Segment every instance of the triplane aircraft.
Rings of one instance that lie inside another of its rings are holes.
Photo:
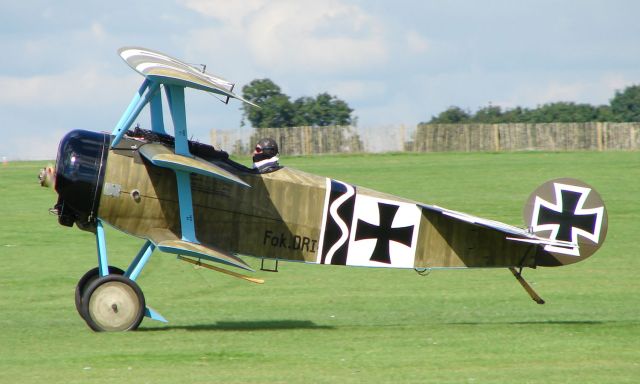
[[[207,261],[245,270],[254,271],[240,256],[318,264],[414,269],[420,271],[436,268],[505,268],[510,270],[536,302],[544,303],[521,276],[522,268],[571,264],[587,258],[601,246],[606,236],[607,214],[600,196],[589,186],[575,179],[557,179],[544,184],[532,193],[524,209],[525,229],[432,205],[428,205],[285,167],[269,173],[259,173],[229,159],[227,153],[188,139],[184,94],[187,87],[219,95],[227,103],[231,97],[252,104],[233,93],[234,84],[159,52],[137,47],[124,47],[118,52],[129,66],[144,76],[144,80],[111,134],[80,130],[71,131],[60,141],[55,170],[45,169],[40,179],[44,185],[54,173],[58,199],[52,211],[58,215],[58,223],[94,233],[97,242],[98,266],[85,274],[76,285],[76,307],[81,316],[94,331],[136,330],[145,315],[155,320],[166,321],[161,315],[146,305],[145,297],[136,280],[156,248],[186,261],[257,283],[262,280],[211,265]],[[125,271],[109,265],[104,223],[146,241]],[[145,105],[150,105],[151,130],[130,129]],[[174,131],[173,137],[166,133],[163,115],[162,88],[166,97]]]

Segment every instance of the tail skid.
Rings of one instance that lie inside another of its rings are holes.
[[[538,304],[545,304],[545,302],[535,291],[521,275],[522,269],[518,270],[513,267],[508,268],[514,276],[521,285],[533,300]]]

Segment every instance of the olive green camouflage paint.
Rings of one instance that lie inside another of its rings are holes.
[[[275,172],[264,174],[233,171],[239,178],[252,187],[246,188],[234,183],[192,173],[191,182],[197,239],[203,244],[223,249],[233,253],[264,258],[317,263],[326,190],[326,178],[285,167]],[[151,238],[153,229],[167,229],[180,238],[180,223],[176,179],[173,171],[154,166],[142,158],[136,149],[126,150],[110,150],[105,173],[105,188],[100,200],[99,217],[118,229],[141,238]],[[535,266],[536,246],[529,244],[507,240],[504,234],[489,228],[482,228],[427,210],[422,210],[413,268],[492,267]],[[414,203],[408,200],[364,188],[357,188],[357,194],[399,202]],[[232,170],[222,161],[218,166]]]

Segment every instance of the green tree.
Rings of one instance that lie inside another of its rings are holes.
[[[294,126],[312,126],[315,119],[314,114],[315,99],[311,97],[300,97],[294,101],[293,106],[295,111],[293,121]]]
[[[441,124],[464,123],[469,123],[471,118],[470,114],[466,112],[460,108],[456,106],[451,106],[446,110],[442,112],[437,116],[432,116],[431,120],[427,123]]]
[[[281,127],[288,127],[293,125],[294,107],[288,96],[282,93],[280,87],[268,79],[256,79],[242,88],[242,93],[244,98],[260,106],[260,108],[256,108],[250,105],[243,104],[243,115],[251,124],[254,128]]]
[[[626,122],[640,122],[640,85],[633,85],[626,88],[622,91],[616,91],[615,95],[610,102],[612,116],[615,121]]]
[[[340,126],[345,125],[351,125],[352,121],[351,113],[353,110],[343,101],[334,96],[332,96],[327,93],[322,93],[317,95],[311,107],[311,114],[312,118],[309,125],[318,126],[327,126],[336,125]]]
[[[326,93],[321,93],[314,98],[310,97],[300,97],[292,103],[287,95],[283,94],[279,86],[268,79],[257,79],[242,88],[243,97],[259,105],[262,108],[256,108],[249,105],[243,105],[243,115],[251,124],[254,128],[304,126],[350,125],[355,123],[355,119],[352,115],[353,110],[346,102]]]
[[[596,106],[597,111],[598,121],[604,122],[611,121],[615,121],[612,111],[612,109],[610,105],[601,105],[597,107]]]
[[[485,124],[493,124],[502,122],[503,117],[503,113],[500,106],[493,106],[489,105],[489,106],[479,109],[472,118],[473,122]]]
[[[459,107],[453,106],[436,116],[432,117],[428,123],[449,123],[453,124],[484,123],[542,123],[597,122],[613,121],[624,122],[640,122],[640,85],[632,85],[621,91],[616,91],[615,95],[610,101],[610,105],[603,105],[595,106],[588,104],[579,104],[572,102],[557,102],[544,104],[533,109],[524,108],[519,106],[512,109],[503,110],[498,106],[489,106],[481,108],[474,114],[470,114]]]
[[[557,102],[553,103],[545,104],[531,111],[532,117],[531,122],[540,123],[549,123],[558,122],[562,123],[579,122],[587,122],[598,121],[598,109],[588,104],[578,104],[571,102]]]
[[[506,110],[502,115],[500,123],[525,123],[530,122],[531,117],[530,110],[518,106],[514,108]]]

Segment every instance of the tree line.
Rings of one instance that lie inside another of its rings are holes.
[[[242,94],[244,98],[257,104],[261,108],[255,108],[249,105],[243,104],[243,118],[249,121],[254,128],[275,128],[305,126],[346,126],[354,124],[356,119],[352,115],[353,109],[344,101],[325,92],[319,94],[315,97],[301,97],[291,101],[290,97],[282,92],[281,88],[269,79],[257,79],[242,87]]]
[[[592,122],[640,122],[640,85],[632,85],[621,91],[616,91],[609,105],[594,106],[589,104],[579,104],[571,102],[557,102],[545,104],[532,109],[520,107],[509,109],[503,109],[499,106],[490,105],[481,108],[474,114],[459,107],[453,106],[430,119],[426,124],[471,124],[475,123],[484,124],[511,123],[569,123]]]
[[[632,85],[621,91],[616,91],[609,104],[596,106],[584,103],[564,102],[549,103],[533,108],[518,107],[507,109],[492,105],[480,108],[474,113],[456,106],[452,106],[422,124],[466,124],[529,123],[570,123],[593,122],[640,122],[640,85]],[[242,87],[242,93],[244,98],[257,104],[260,108],[243,105],[243,124],[246,119],[255,128],[273,128],[307,126],[315,127],[324,126],[344,126],[355,125],[357,120],[353,115],[353,109],[344,101],[325,92],[313,97],[301,97],[292,101],[290,97],[282,92],[281,88],[269,79],[257,79]]]

